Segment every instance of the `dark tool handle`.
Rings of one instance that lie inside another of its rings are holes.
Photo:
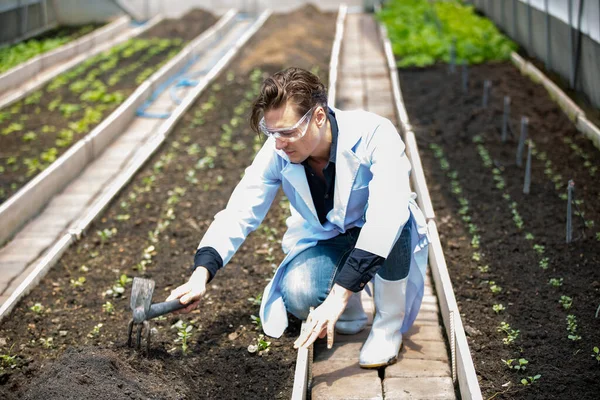
[[[146,316],[146,320],[148,320],[171,312],[179,310],[185,307],[190,304],[181,304],[180,299],[174,299],[174,300],[158,303],[152,304]]]

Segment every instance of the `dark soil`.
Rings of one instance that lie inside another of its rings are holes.
[[[411,122],[414,127],[446,257],[481,387],[485,398],[506,399],[597,399],[600,391],[600,363],[592,357],[594,346],[600,345],[600,320],[593,317],[600,302],[600,242],[598,237],[600,218],[600,189],[598,172],[593,177],[583,161],[564,141],[564,137],[581,147],[594,167],[600,165],[600,154],[587,139],[580,134],[542,87],[533,83],[509,63],[479,65],[470,69],[470,83],[468,95],[462,93],[460,74],[448,75],[445,66],[423,69],[400,70],[401,86]],[[563,175],[557,188],[545,173],[545,161],[533,156],[531,194],[523,195],[524,167],[517,167],[515,154],[518,138],[513,136],[504,144],[500,139],[504,95],[511,96],[512,126],[518,129],[521,115],[529,118],[529,135],[536,144],[538,152],[545,152],[555,172]],[[565,244],[566,202],[558,196],[566,191],[565,183],[569,179],[576,181],[575,198],[584,201],[579,207],[587,220],[595,220],[595,226],[584,230],[581,217],[573,216],[574,242]],[[479,227],[480,248],[474,249],[458,200],[462,196],[469,201],[471,221]],[[502,344],[506,335],[496,330],[503,321],[521,332],[513,344]],[[493,162],[493,167],[485,167],[472,139],[479,134]],[[481,108],[483,79],[492,80],[491,106],[486,109]],[[524,222],[524,228],[519,230],[513,220],[508,201],[503,198],[503,193],[509,194]],[[509,369],[502,360],[525,358],[530,362],[524,372]],[[578,341],[568,339],[567,314],[576,315]],[[440,145],[451,168],[444,170],[431,149],[430,144]],[[505,190],[498,190],[491,168],[497,168],[506,183]],[[463,192],[458,197],[449,177],[454,169]],[[573,299],[572,307],[566,311],[558,301],[563,294]],[[541,378],[531,385],[521,385],[521,379],[539,374]],[[563,278],[563,285],[557,288],[549,284],[550,278]],[[503,304],[507,310],[495,314],[492,304]],[[501,287],[501,293],[492,294],[490,281]],[[542,257],[548,257],[548,269],[540,268]],[[534,249],[534,245],[544,246],[543,256]],[[480,262],[473,259],[475,251],[481,256]],[[526,233],[534,235],[527,240]]]
[[[56,157],[60,156],[71,146],[97,126],[100,121],[88,125],[87,129],[79,133],[75,132],[72,144],[60,147],[55,142],[63,130],[73,130],[70,124],[82,120],[87,109],[96,108],[104,118],[117,108],[137,87],[136,77],[147,68],[152,68],[152,72],[158,70],[162,64],[179,52],[186,42],[197,36],[216,22],[216,17],[206,11],[194,10],[178,20],[168,19],[162,21],[143,35],[148,39],[166,39],[170,41],[162,48],[159,40],[154,40],[152,46],[127,57],[124,55],[128,50],[127,46],[120,52],[119,61],[113,66],[97,75],[94,79],[107,86],[107,93],[120,93],[121,99],[106,103],[80,100],[81,93],[72,91],[68,86],[79,80],[84,80],[90,71],[96,69],[108,60],[108,53],[98,56],[98,61],[86,66],[82,66],[78,75],[68,79],[68,83],[54,90],[50,90],[53,80],[41,90],[41,96],[37,102],[28,104],[27,98],[1,110],[4,116],[0,116],[0,132],[15,123],[22,124],[22,129],[4,135],[0,133],[0,204],[11,196],[51,163],[42,159],[41,154],[52,148],[56,150]],[[51,104],[56,103],[58,98],[59,104],[73,104],[81,107],[70,115],[61,112],[60,107],[52,109]],[[124,70],[133,65],[134,69],[122,76],[116,84],[110,84],[109,80],[117,71]],[[26,164],[25,159],[35,159],[45,166],[31,172]],[[33,132],[36,136],[35,140],[27,141],[24,136]],[[148,52],[154,48],[160,50],[154,54]],[[62,75],[67,75],[78,69],[77,67]],[[135,43],[135,39],[128,43]],[[133,64],[140,62],[138,66]]]
[[[291,398],[296,353],[292,345],[299,332],[299,321],[291,319],[287,332],[280,339],[264,338],[271,342],[269,350],[261,354],[248,352],[248,345],[256,344],[260,333],[250,316],[258,315],[259,305],[248,300],[261,294],[276,265],[282,260],[280,241],[289,213],[282,198],[278,196],[260,228],[250,235],[230,263],[210,283],[200,309],[187,316],[170,316],[150,322],[155,330],[148,355],[126,348],[127,323],[131,316],[129,305],[130,283],[121,297],[105,296],[120,274],[149,277],[157,282],[153,301],[163,301],[170,291],[187,280],[197,244],[216,213],[225,206],[229,196],[263,140],[248,128],[247,119],[250,105],[263,78],[291,64],[310,69],[318,69],[325,84],[335,27],[336,14],[321,14],[310,6],[289,14],[272,16],[209,90],[205,92],[178,125],[161,149],[116,199],[85,237],[66,253],[61,260],[0,326],[0,354],[15,356],[14,368],[4,362],[0,390],[1,398],[51,398],[57,393],[66,398],[189,398],[226,399]],[[248,58],[276,48],[279,37],[289,45],[280,61],[266,64],[260,58],[249,64]],[[193,325],[188,351],[184,355],[173,325],[180,319]],[[224,125],[233,126],[235,117],[237,126],[231,134],[231,144],[225,144]],[[118,231],[103,244],[97,232],[114,228]],[[151,254],[151,261],[142,273],[138,266],[145,252]],[[114,313],[109,315],[102,308],[108,300],[114,305]],[[37,314],[29,308],[36,303],[43,305],[44,310]],[[206,155],[216,151],[212,169]],[[155,242],[149,239],[149,232],[160,231]],[[42,339],[53,339],[47,349]],[[203,159],[206,167],[194,167]],[[75,284],[81,276],[86,283]],[[101,323],[98,335],[92,332]]]

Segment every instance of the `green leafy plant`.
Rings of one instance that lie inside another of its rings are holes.
[[[539,261],[539,264],[540,268],[544,269],[544,270],[548,268],[549,266],[549,258],[545,257]]]
[[[110,229],[106,228],[100,231],[95,232],[97,233],[97,234],[100,238],[100,242],[101,246],[102,246],[109,241],[111,237],[115,235],[117,233],[117,229],[113,227],[113,228]]]
[[[101,323],[99,323],[93,327],[92,330],[87,336],[90,338],[98,337],[100,334],[100,330],[103,326],[103,324]]]
[[[600,350],[596,345],[593,349],[593,352],[591,356],[600,364]]]
[[[52,337],[48,337],[50,338],[41,338],[38,340],[39,342],[42,346],[43,347],[47,349],[51,348],[54,346]]]
[[[561,295],[559,302],[563,307],[566,310],[570,309],[572,305],[573,299],[570,297],[565,295]]]
[[[132,278],[129,277],[125,274],[121,274],[118,278],[115,284],[109,289],[105,292],[105,295],[108,296],[118,297],[122,296],[125,291],[128,284],[132,282]]]
[[[558,287],[562,286],[563,282],[563,278],[550,278],[549,280],[549,284],[554,287]]]
[[[497,314],[498,314],[506,309],[503,305],[504,304],[494,304],[492,307],[493,311]]]
[[[179,321],[170,327],[177,330],[177,337],[175,340],[176,343],[181,343],[182,351],[185,355],[188,349],[188,342],[192,335],[193,326],[184,322],[181,320],[177,320]]]
[[[76,288],[82,287],[86,282],[86,278],[84,277],[80,277],[76,279],[70,279],[70,283],[71,287]]]
[[[250,316],[250,317],[257,330],[260,330],[262,327],[262,325],[260,317],[253,315]]]
[[[520,380],[521,384],[525,386],[534,384],[537,381],[541,378],[541,375],[540,374],[533,376],[529,376]]]
[[[529,362],[525,358],[521,358],[517,360],[513,359],[510,359],[506,360],[502,359],[503,363],[507,365],[509,369],[517,370],[518,371],[522,371],[526,370],[526,367]],[[513,364],[516,360],[518,364]]]
[[[259,306],[261,305],[262,297],[262,293],[261,293],[256,296],[257,297],[252,298],[252,297],[247,299],[252,305]]]
[[[254,340],[256,340],[256,344],[250,344],[247,349],[249,353],[257,353],[257,351],[260,356],[261,355],[268,352],[270,348],[271,342],[266,340],[263,334],[259,334],[257,338]]]
[[[114,306],[109,300],[102,305],[102,309],[104,313],[111,315],[114,314],[115,311]]]
[[[575,341],[581,340],[581,336],[577,334],[577,321],[575,315],[570,314],[566,316],[567,323],[568,339]]]
[[[43,305],[40,303],[35,303],[34,305],[30,307],[30,310],[37,314],[41,314],[43,313],[45,309]]]
[[[505,333],[506,337],[502,339],[503,343],[506,345],[512,344],[518,337],[520,333],[520,330],[516,330],[511,327],[508,323],[503,321],[497,329],[498,332],[502,332]]]

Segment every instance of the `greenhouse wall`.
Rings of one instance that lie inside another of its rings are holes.
[[[0,46],[17,42],[41,33],[56,26],[57,22],[53,8],[48,0],[2,0],[0,3]]]
[[[595,0],[471,0],[467,3],[470,3],[492,20],[524,48],[529,55],[536,58],[545,64],[546,69],[553,71],[562,77],[569,86],[585,94],[594,106],[600,108],[600,2]],[[580,49],[579,61],[576,52],[578,41]]]

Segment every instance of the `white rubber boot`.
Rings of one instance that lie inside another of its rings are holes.
[[[336,323],[335,328],[336,332],[342,334],[350,335],[358,333],[364,329],[367,323],[368,318],[362,306],[360,292],[359,293],[355,293],[351,296],[346,308]]]
[[[405,316],[406,300],[406,291],[408,278],[396,281],[388,281],[376,274],[374,288],[374,297],[376,312],[371,331],[366,341],[361,350],[359,358],[359,365],[363,368],[377,368],[395,363],[402,344],[402,335],[400,331]]]

